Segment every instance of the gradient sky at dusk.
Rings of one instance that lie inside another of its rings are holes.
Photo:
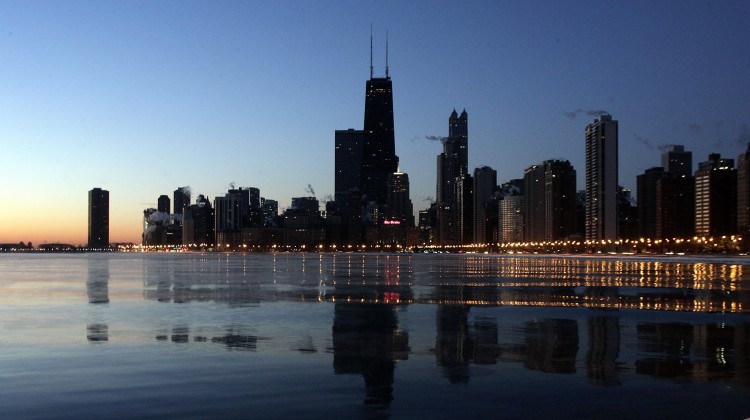
[[[389,33],[389,65],[393,82],[396,144],[401,170],[409,174],[415,211],[427,208],[435,194],[436,156],[443,148],[427,136],[447,136],[449,114],[455,108],[469,113],[469,166],[489,165],[498,171],[498,183],[521,177],[525,167],[552,158],[569,159],[578,171],[579,189],[583,189],[585,125],[595,118],[593,111],[608,111],[620,124],[620,184],[635,190],[635,176],[660,163],[660,145],[683,144],[693,152],[694,167],[712,151],[735,159],[750,141],[750,1],[512,1],[412,1],[64,1],[5,1],[0,6],[0,192],[5,202],[0,208],[0,242],[65,242],[85,245],[87,232],[87,191],[96,186],[110,191],[110,241],[140,242],[142,209],[156,206],[157,197],[184,185],[211,198],[225,193],[229,185],[260,188],[262,196],[277,200],[284,209],[294,196],[306,196],[309,183],[322,203],[334,190],[334,129],[363,128],[365,83],[369,74],[370,25],[373,24],[375,76],[384,75],[385,33]]]

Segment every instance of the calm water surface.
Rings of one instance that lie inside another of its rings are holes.
[[[696,258],[521,257],[486,255],[335,254],[131,254],[0,254],[0,418],[166,417],[445,418],[745,418],[750,417],[750,259]]]

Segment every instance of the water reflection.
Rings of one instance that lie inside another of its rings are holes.
[[[143,264],[143,297],[150,301],[182,305],[198,302],[212,302],[232,308],[247,307],[252,311],[272,302],[332,304],[331,347],[334,373],[361,375],[364,381],[364,403],[388,406],[394,397],[394,381],[398,361],[406,361],[414,354],[429,354],[442,377],[452,384],[469,384],[476,371],[473,366],[511,365],[551,375],[581,376],[587,383],[603,387],[619,387],[637,374],[663,378],[683,378],[699,381],[720,379],[747,384],[750,376],[750,324],[746,317],[750,303],[749,271],[739,265],[646,261],[622,261],[602,259],[487,257],[479,256],[447,257],[376,254],[270,254],[144,259]],[[230,350],[259,352],[259,338],[246,323],[236,322],[231,327],[201,326],[198,334],[194,325],[167,326],[155,339],[180,345],[219,344]],[[329,339],[306,331],[287,339],[283,347],[301,355],[319,352],[314,343]],[[414,306],[434,308],[434,320],[409,322],[406,310]],[[291,320],[277,314],[277,331],[266,339],[272,341],[289,334]],[[429,343],[410,341],[410,331],[423,333],[434,330]],[[97,270],[90,266],[90,303],[103,299],[93,291]],[[536,314],[550,308],[557,310],[555,316]],[[661,321],[666,314],[680,321]],[[711,322],[713,316],[722,316],[722,323]]]
[[[618,361],[620,350],[620,332],[619,317],[615,316],[591,316],[587,318],[588,334],[588,349],[585,360],[587,377],[597,385],[610,386],[616,386],[621,384],[619,377],[619,370],[622,368],[618,365]]]
[[[109,303],[109,279],[110,275],[109,266],[109,258],[97,257],[93,256],[87,259],[88,271],[86,286],[88,301],[89,305],[100,305]],[[100,313],[94,312],[88,325],[86,335],[88,342],[96,343],[99,342],[107,342],[109,339],[109,327]]]

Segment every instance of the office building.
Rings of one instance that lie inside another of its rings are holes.
[[[710,154],[707,161],[700,163],[695,175],[695,234],[702,237],[728,235],[736,233],[737,221],[737,171],[734,167],[734,159],[722,159],[720,154]]]
[[[95,249],[104,249],[109,247],[109,191],[98,188],[94,188],[88,192],[88,248]]]
[[[372,57],[371,53],[370,79],[366,82],[366,95],[364,121],[364,135],[361,176],[361,189],[367,201],[375,203],[380,206],[386,204],[386,186],[389,175],[398,171],[398,158],[395,153],[392,83],[387,63],[387,48],[386,50],[386,72],[385,77],[377,78],[373,76]]]
[[[604,114],[587,126],[585,132],[586,154],[586,172],[585,181],[586,197],[585,240],[617,240],[618,234],[618,122],[612,119],[611,115]]]

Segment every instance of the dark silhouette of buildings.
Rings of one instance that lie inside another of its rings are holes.
[[[545,216],[545,240],[552,241],[566,239],[579,232],[576,229],[576,171],[568,160],[548,160],[543,162],[545,185],[545,204],[544,208]]]
[[[109,191],[98,188],[94,188],[88,192],[88,247],[95,249],[103,249],[109,247]]]
[[[659,180],[671,176],[670,172],[665,172],[664,167],[654,167],[648,169],[642,174],[637,176],[637,193],[639,234],[641,237],[652,238],[656,237],[657,231],[657,184]]]
[[[180,187],[175,190],[173,194],[173,203],[174,207],[173,214],[182,215],[185,208],[190,205],[191,197],[191,190],[189,186]],[[168,209],[165,213],[169,213]]]
[[[335,161],[334,198],[337,203],[346,203],[349,199],[350,194],[354,191],[359,191],[361,184],[361,177],[364,137],[364,131],[352,129],[335,131]]]
[[[543,165],[532,165],[524,170],[525,202],[523,224],[524,240],[532,242],[540,242],[545,240],[545,226],[546,222],[545,205],[545,177]]]
[[[750,142],[746,151],[737,157],[737,232],[743,235],[750,233]]]
[[[199,195],[195,204],[188,206],[185,210],[183,215],[182,234],[182,243],[185,245],[195,245],[205,247],[212,247],[215,242],[215,218],[214,211],[207,197]]]
[[[489,213],[492,213],[490,208],[493,203],[494,194],[497,184],[497,172],[493,169],[487,166],[475,168],[473,177],[474,181],[474,243],[480,244],[492,241],[492,232],[488,228],[488,223]],[[496,221],[497,216],[497,212],[494,212]]]
[[[170,212],[170,201],[169,196],[165,195],[161,195],[158,197],[157,204],[157,209],[159,212],[168,213]]]
[[[658,180],[656,186],[656,210],[655,233],[657,238],[689,238],[695,234],[695,177],[666,177]]]
[[[612,119],[611,115],[604,114],[586,127],[585,135],[586,149],[586,174],[585,178],[586,200],[585,239],[590,240],[617,240],[618,234],[618,121]]]

